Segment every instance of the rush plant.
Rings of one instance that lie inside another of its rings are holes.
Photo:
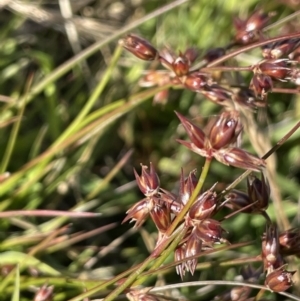
[[[299,215],[300,144],[299,140],[300,98],[300,13],[292,1],[275,1],[269,4],[257,6],[237,1],[229,2],[176,0],[115,31],[110,28],[152,8],[153,1],[126,1],[125,7],[120,1],[105,1],[75,12],[78,3],[72,7],[74,16],[68,14],[60,0],[60,15],[53,15],[60,40],[63,31],[75,55],[64,61],[71,54],[55,47],[56,35],[49,44],[43,35],[31,34],[47,44],[23,44],[22,36],[5,37],[11,28],[24,29],[20,24],[27,18],[46,27],[52,12],[42,0],[40,5],[10,0],[2,7],[11,14],[12,21],[4,32],[3,53],[10,54],[2,63],[3,71],[0,75],[2,110],[0,114],[1,137],[0,210],[0,300],[69,301],[124,300],[139,301],[182,300],[239,300],[243,301],[274,300],[300,300],[299,279],[300,236]],[[91,11],[110,19],[104,37],[81,52],[81,47],[88,43],[80,33]],[[22,68],[23,51],[28,54],[25,87],[17,89],[20,76],[26,74]],[[164,34],[149,21],[162,15],[162,21],[172,34]],[[16,13],[20,13],[20,6],[26,18],[19,20]],[[95,55],[100,48],[102,61]],[[220,13],[220,21],[211,22]],[[76,35],[69,35],[73,25]],[[22,43],[22,51],[18,50],[17,43]],[[129,14],[126,5],[136,14]],[[31,11],[38,12],[44,21]],[[166,11],[172,16],[169,22]],[[109,43],[115,41],[111,49]]]

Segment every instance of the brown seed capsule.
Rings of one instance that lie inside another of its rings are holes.
[[[226,111],[221,114],[212,127],[210,131],[209,138],[212,149],[219,149],[227,146],[231,143],[235,142],[242,129],[242,124],[241,124],[238,111],[229,111],[231,112]]]
[[[154,208],[150,211],[150,214],[153,221],[156,226],[160,232],[164,233],[167,230],[171,223],[171,214],[170,207],[164,203],[162,202],[158,203],[160,204],[155,204]]]
[[[124,38],[120,40],[119,41],[119,45],[123,46],[124,48],[133,54],[137,57],[143,60],[153,60],[157,58],[158,57],[158,53],[156,49],[146,40],[138,36],[133,34],[129,34]]]
[[[259,97],[264,100],[268,92],[272,91],[273,85],[273,83],[271,77],[267,75],[261,74],[254,74],[254,75],[250,83],[250,84],[249,88],[253,90],[256,96],[257,97]]]
[[[271,77],[272,78],[279,80],[284,80],[287,76],[291,70],[288,66],[288,59],[277,59],[275,60],[266,60],[260,63],[256,66],[254,68],[255,72],[263,74]]]
[[[298,228],[293,228],[280,233],[279,236],[280,252],[284,255],[295,255],[300,256],[300,229]]]
[[[247,169],[255,171],[259,171],[262,169],[261,168],[265,167],[265,161],[247,152],[246,151],[236,147],[229,147],[231,148],[222,149],[218,150],[213,153],[213,155],[215,159],[224,164],[233,166],[238,168]]]
[[[288,55],[292,52],[298,47],[300,46],[300,39],[298,38],[291,38],[293,39],[288,39],[276,42],[270,45],[268,45],[264,46],[262,50],[262,54],[265,59],[277,59]]]
[[[131,219],[130,223],[131,222],[135,221],[135,223],[134,227],[136,228],[142,225],[145,220],[154,206],[154,202],[153,198],[150,199],[146,198],[133,205],[127,212],[126,211],[127,215],[122,222],[122,224]]]
[[[175,74],[180,77],[187,74],[189,71],[190,64],[188,59],[182,54],[180,52],[180,55],[174,60],[172,64],[172,68]]]
[[[211,247],[214,245],[212,244],[219,243],[227,241],[226,240],[222,238],[222,233],[223,235],[224,230],[221,226],[221,223],[215,220],[211,219],[206,219],[199,223],[195,229],[195,233],[199,239],[201,239],[204,245]]]
[[[248,19],[244,20],[237,18],[234,19],[234,25],[237,31],[235,38],[236,42],[242,44],[248,44],[254,41],[258,38],[260,30],[264,28],[269,21],[270,19],[269,15],[265,13],[261,10],[258,10],[252,14]]]
[[[281,266],[281,267],[268,274],[265,281],[265,285],[275,292],[283,292],[285,291],[293,285],[292,277],[295,273],[297,271],[286,271],[285,266]]]
[[[181,170],[180,184],[179,193],[179,201],[184,205],[187,203],[191,196],[198,182],[198,181],[195,174],[196,172],[196,170],[192,171],[187,178],[188,179],[184,179],[183,170]]]
[[[194,72],[187,75],[187,76],[182,79],[182,84],[188,89],[192,91],[198,92],[202,90],[208,83],[209,82],[209,78],[208,75],[200,72]]]
[[[141,176],[138,175],[135,169],[134,168],[134,172],[136,179],[137,183],[141,191],[146,197],[150,197],[154,195],[158,192],[159,188],[159,178],[151,162],[150,163],[150,171],[148,171],[148,167],[145,165],[141,165],[142,169]]]
[[[229,193],[225,195],[225,199],[226,201],[225,206],[233,210],[239,210],[245,207],[247,207],[246,209],[241,211],[241,212],[246,213],[253,213],[253,206],[249,207],[246,206],[249,206],[251,203],[251,201],[248,195],[248,194],[245,193],[241,191],[233,189]]]
[[[266,233],[262,240],[262,257],[264,265],[264,270],[269,272],[283,264],[281,254],[280,256],[279,249],[279,244],[278,231],[277,227],[274,223],[273,225],[267,225]]]
[[[194,204],[191,207],[188,214],[189,218],[199,220],[203,220],[207,218],[210,218],[216,208],[217,201],[217,197],[216,193],[211,191],[212,190],[208,190],[200,195],[196,200]]]
[[[259,180],[256,176],[252,175],[247,178],[247,182],[248,194],[251,201],[252,202],[257,202],[255,206],[255,209],[259,211],[263,211],[267,209],[268,208],[270,192],[270,188],[266,180],[265,179],[263,173],[261,176],[261,180]]]

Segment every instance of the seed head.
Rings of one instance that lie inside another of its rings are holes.
[[[236,140],[242,129],[242,124],[241,124],[238,111],[231,111],[229,112],[227,111],[222,113],[210,130],[209,138],[212,149],[218,149],[223,148],[236,141]]]
[[[204,73],[200,72],[194,72],[187,75],[187,76],[182,79],[182,84],[188,89],[192,91],[199,92],[204,89],[204,88],[208,83],[210,80],[208,75]]]
[[[284,265],[268,274],[265,281],[265,285],[275,292],[283,292],[285,291],[293,285],[292,277],[295,273],[297,271],[288,271],[286,270]]]
[[[268,272],[269,273],[281,266],[283,265],[283,261],[282,257],[279,252],[279,244],[278,231],[277,227],[274,223],[273,225],[267,225],[266,232],[262,240],[262,257],[264,266],[264,270]]]
[[[135,223],[134,227],[140,227],[146,219],[150,212],[154,207],[154,202],[153,198],[149,199],[150,198],[145,198],[134,205],[127,211],[127,215],[123,221],[122,220],[122,224],[131,219],[131,222],[135,221]]]
[[[272,60],[265,60],[253,67],[254,71],[254,72],[268,76],[269,76],[274,79],[280,80],[284,80],[290,72],[291,68],[288,67],[288,59],[276,59]]]
[[[136,179],[137,183],[141,191],[146,197],[150,197],[158,193],[159,187],[159,178],[151,162],[150,164],[150,171],[148,171],[148,166],[144,165],[141,164],[142,169],[141,176],[138,175],[135,169],[134,168],[134,172]]]
[[[156,226],[160,232],[164,233],[167,230],[171,223],[171,215],[170,206],[163,202],[158,202],[160,203],[155,204],[154,208],[150,211],[150,214],[153,221]]]
[[[174,60],[172,64],[172,68],[176,76],[180,77],[187,74],[189,71],[190,63],[188,59],[181,53],[180,53],[178,57]]]
[[[211,191],[212,190],[208,190],[200,195],[196,200],[194,204],[191,207],[189,211],[188,215],[190,219],[203,220],[207,218],[210,218],[216,208],[217,202],[217,197],[216,193]]]
[[[265,59],[277,59],[288,55],[292,52],[298,47],[300,46],[300,39],[298,38],[291,38],[293,39],[288,39],[276,42],[270,45],[266,45],[262,50],[262,54]]]
[[[228,147],[230,148],[221,149],[214,152],[213,155],[218,161],[224,164],[233,166],[238,168],[247,169],[254,171],[260,171],[261,168],[265,167],[265,161],[247,152],[246,151],[236,147]]]
[[[263,74],[254,74],[249,86],[254,92],[256,97],[260,97],[261,99],[265,99],[268,92],[272,91],[273,85],[273,83],[271,77],[267,75]]]
[[[252,203],[257,202],[254,208],[258,211],[263,211],[267,209],[268,207],[270,192],[270,188],[266,180],[265,179],[263,173],[261,176],[261,180],[260,180],[255,176],[253,175],[248,177],[247,180],[248,194],[251,201]]]
[[[138,36],[133,34],[129,34],[124,38],[120,40],[119,41],[119,45],[123,46],[124,48],[133,54],[137,57],[143,60],[149,61],[150,60],[154,60],[158,57],[158,53],[156,49],[154,48],[150,42]]]

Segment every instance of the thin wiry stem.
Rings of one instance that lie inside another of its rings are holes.
[[[173,289],[195,286],[215,285],[219,285],[240,286],[245,286],[256,289],[259,289],[271,291],[270,289],[262,285],[255,284],[251,283],[235,281],[225,281],[217,280],[219,281],[212,280],[210,281],[198,281],[179,283],[162,286],[151,289],[151,292],[158,292]],[[300,301],[300,298],[294,295],[284,292],[278,293],[293,300]]]
[[[61,216],[75,218],[92,218],[101,216],[101,213],[83,212],[59,211],[61,210],[42,210],[36,209],[38,210],[18,210],[6,211],[0,212],[0,218],[9,218],[21,216],[29,216],[50,217],[54,217]]]

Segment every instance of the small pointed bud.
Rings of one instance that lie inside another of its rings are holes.
[[[252,14],[248,19],[246,22],[245,30],[248,31],[256,30],[260,30],[266,26],[270,19],[270,16],[262,11],[263,10],[258,10]]]
[[[45,284],[37,291],[33,300],[36,301],[52,301],[53,299],[53,294],[54,286],[49,286]]]
[[[231,112],[226,111],[221,114],[212,127],[210,131],[209,138],[212,149],[219,149],[225,147],[234,142],[235,142],[242,129],[242,124],[241,124],[238,111],[229,111]]]
[[[245,193],[241,191],[233,189],[229,193],[225,195],[225,199],[226,201],[225,206],[233,210],[238,210],[242,209],[242,208],[247,207],[245,210],[243,210],[240,212],[247,213],[253,213],[253,206],[249,207],[248,208],[247,206],[251,204],[251,201],[248,195],[248,194]]]
[[[263,74],[271,77],[272,78],[279,80],[284,80],[287,76],[291,70],[288,66],[288,59],[279,59],[275,60],[266,60],[260,63],[254,67],[255,72]]]
[[[188,89],[192,91],[198,92],[202,90],[210,81],[208,75],[200,72],[194,72],[189,74],[182,80],[182,84]]]
[[[260,30],[264,28],[270,20],[270,16],[262,11],[263,10],[258,10],[252,14],[248,19],[244,20],[244,21],[237,18],[234,20],[234,24],[237,30],[237,32],[235,38],[236,42],[237,42],[241,44],[248,44],[254,41],[258,38]]]
[[[184,205],[187,203],[191,196],[198,182],[198,181],[195,174],[196,174],[196,170],[194,170],[188,174],[190,175],[185,179],[184,180],[183,170],[181,170],[180,184],[179,193],[179,201]]]
[[[186,243],[186,248],[184,256],[184,258],[186,258],[194,256],[200,253],[201,251],[202,243],[194,232],[194,230],[189,237]],[[192,259],[186,261],[187,269],[188,269],[192,275],[193,275],[197,265],[197,258]]]
[[[262,242],[262,258],[264,266],[264,270],[269,272],[283,264],[283,261],[281,256],[279,252],[279,245],[278,230],[277,226],[275,224],[271,225],[267,225],[266,233],[263,237]]]
[[[273,83],[271,77],[267,75],[261,74],[254,74],[254,75],[250,83],[250,89],[252,89],[257,97],[259,97],[264,100],[268,92],[271,92],[273,87]]]
[[[176,58],[172,64],[172,68],[175,74],[180,77],[187,74],[189,71],[190,64],[188,60],[185,56],[180,53],[180,55]]]
[[[171,216],[170,207],[164,203],[159,203],[161,204],[156,204],[152,210],[150,212],[151,217],[154,223],[160,232],[165,233],[171,223]]]
[[[127,211],[127,215],[123,221],[122,220],[122,224],[131,219],[130,223],[131,222],[135,221],[135,223],[134,227],[136,228],[141,226],[146,219],[152,209],[153,209],[154,205],[154,201],[151,199],[145,198],[137,203],[133,206]]]
[[[293,285],[292,277],[295,273],[297,271],[287,271],[284,266],[281,267],[268,274],[265,281],[265,285],[270,288],[273,292],[283,292],[285,291]]]
[[[213,213],[216,208],[217,202],[217,197],[216,193],[211,191],[212,190],[208,190],[200,195],[196,200],[194,204],[191,207],[188,214],[190,219],[203,220],[211,217]]]
[[[159,188],[159,178],[151,162],[150,163],[150,171],[148,171],[148,166],[144,165],[141,164],[142,169],[141,176],[138,175],[135,169],[134,168],[134,172],[136,179],[137,183],[141,191],[146,197],[150,197],[154,195],[158,192]]]
[[[158,57],[158,53],[156,49],[151,45],[151,43],[144,39],[138,36],[133,34],[129,34],[124,38],[120,40],[119,41],[119,45],[123,46],[124,48],[133,54],[137,57],[143,60],[149,61],[150,60],[154,60]]]
[[[185,129],[192,143],[196,147],[200,149],[203,149],[207,139],[204,133],[200,128],[195,125],[185,117],[179,113],[177,112],[175,112],[181,123]]]
[[[201,239],[204,245],[211,247],[216,243],[221,243],[226,241],[226,240],[222,238],[222,233],[223,235],[224,230],[221,226],[221,223],[215,220],[211,219],[206,219],[199,223],[195,230],[195,233],[199,239]]]
[[[213,154],[216,160],[226,165],[230,165],[238,168],[247,169],[254,171],[259,171],[266,165],[265,161],[239,148],[235,147],[229,147],[231,148],[222,149],[215,151]]]
[[[255,176],[253,175],[248,177],[247,180],[248,193],[249,197],[252,202],[257,202],[255,206],[256,210],[262,211],[266,210],[268,208],[270,192],[270,188],[266,180],[265,179],[263,173],[261,176],[261,180],[260,180]]]

